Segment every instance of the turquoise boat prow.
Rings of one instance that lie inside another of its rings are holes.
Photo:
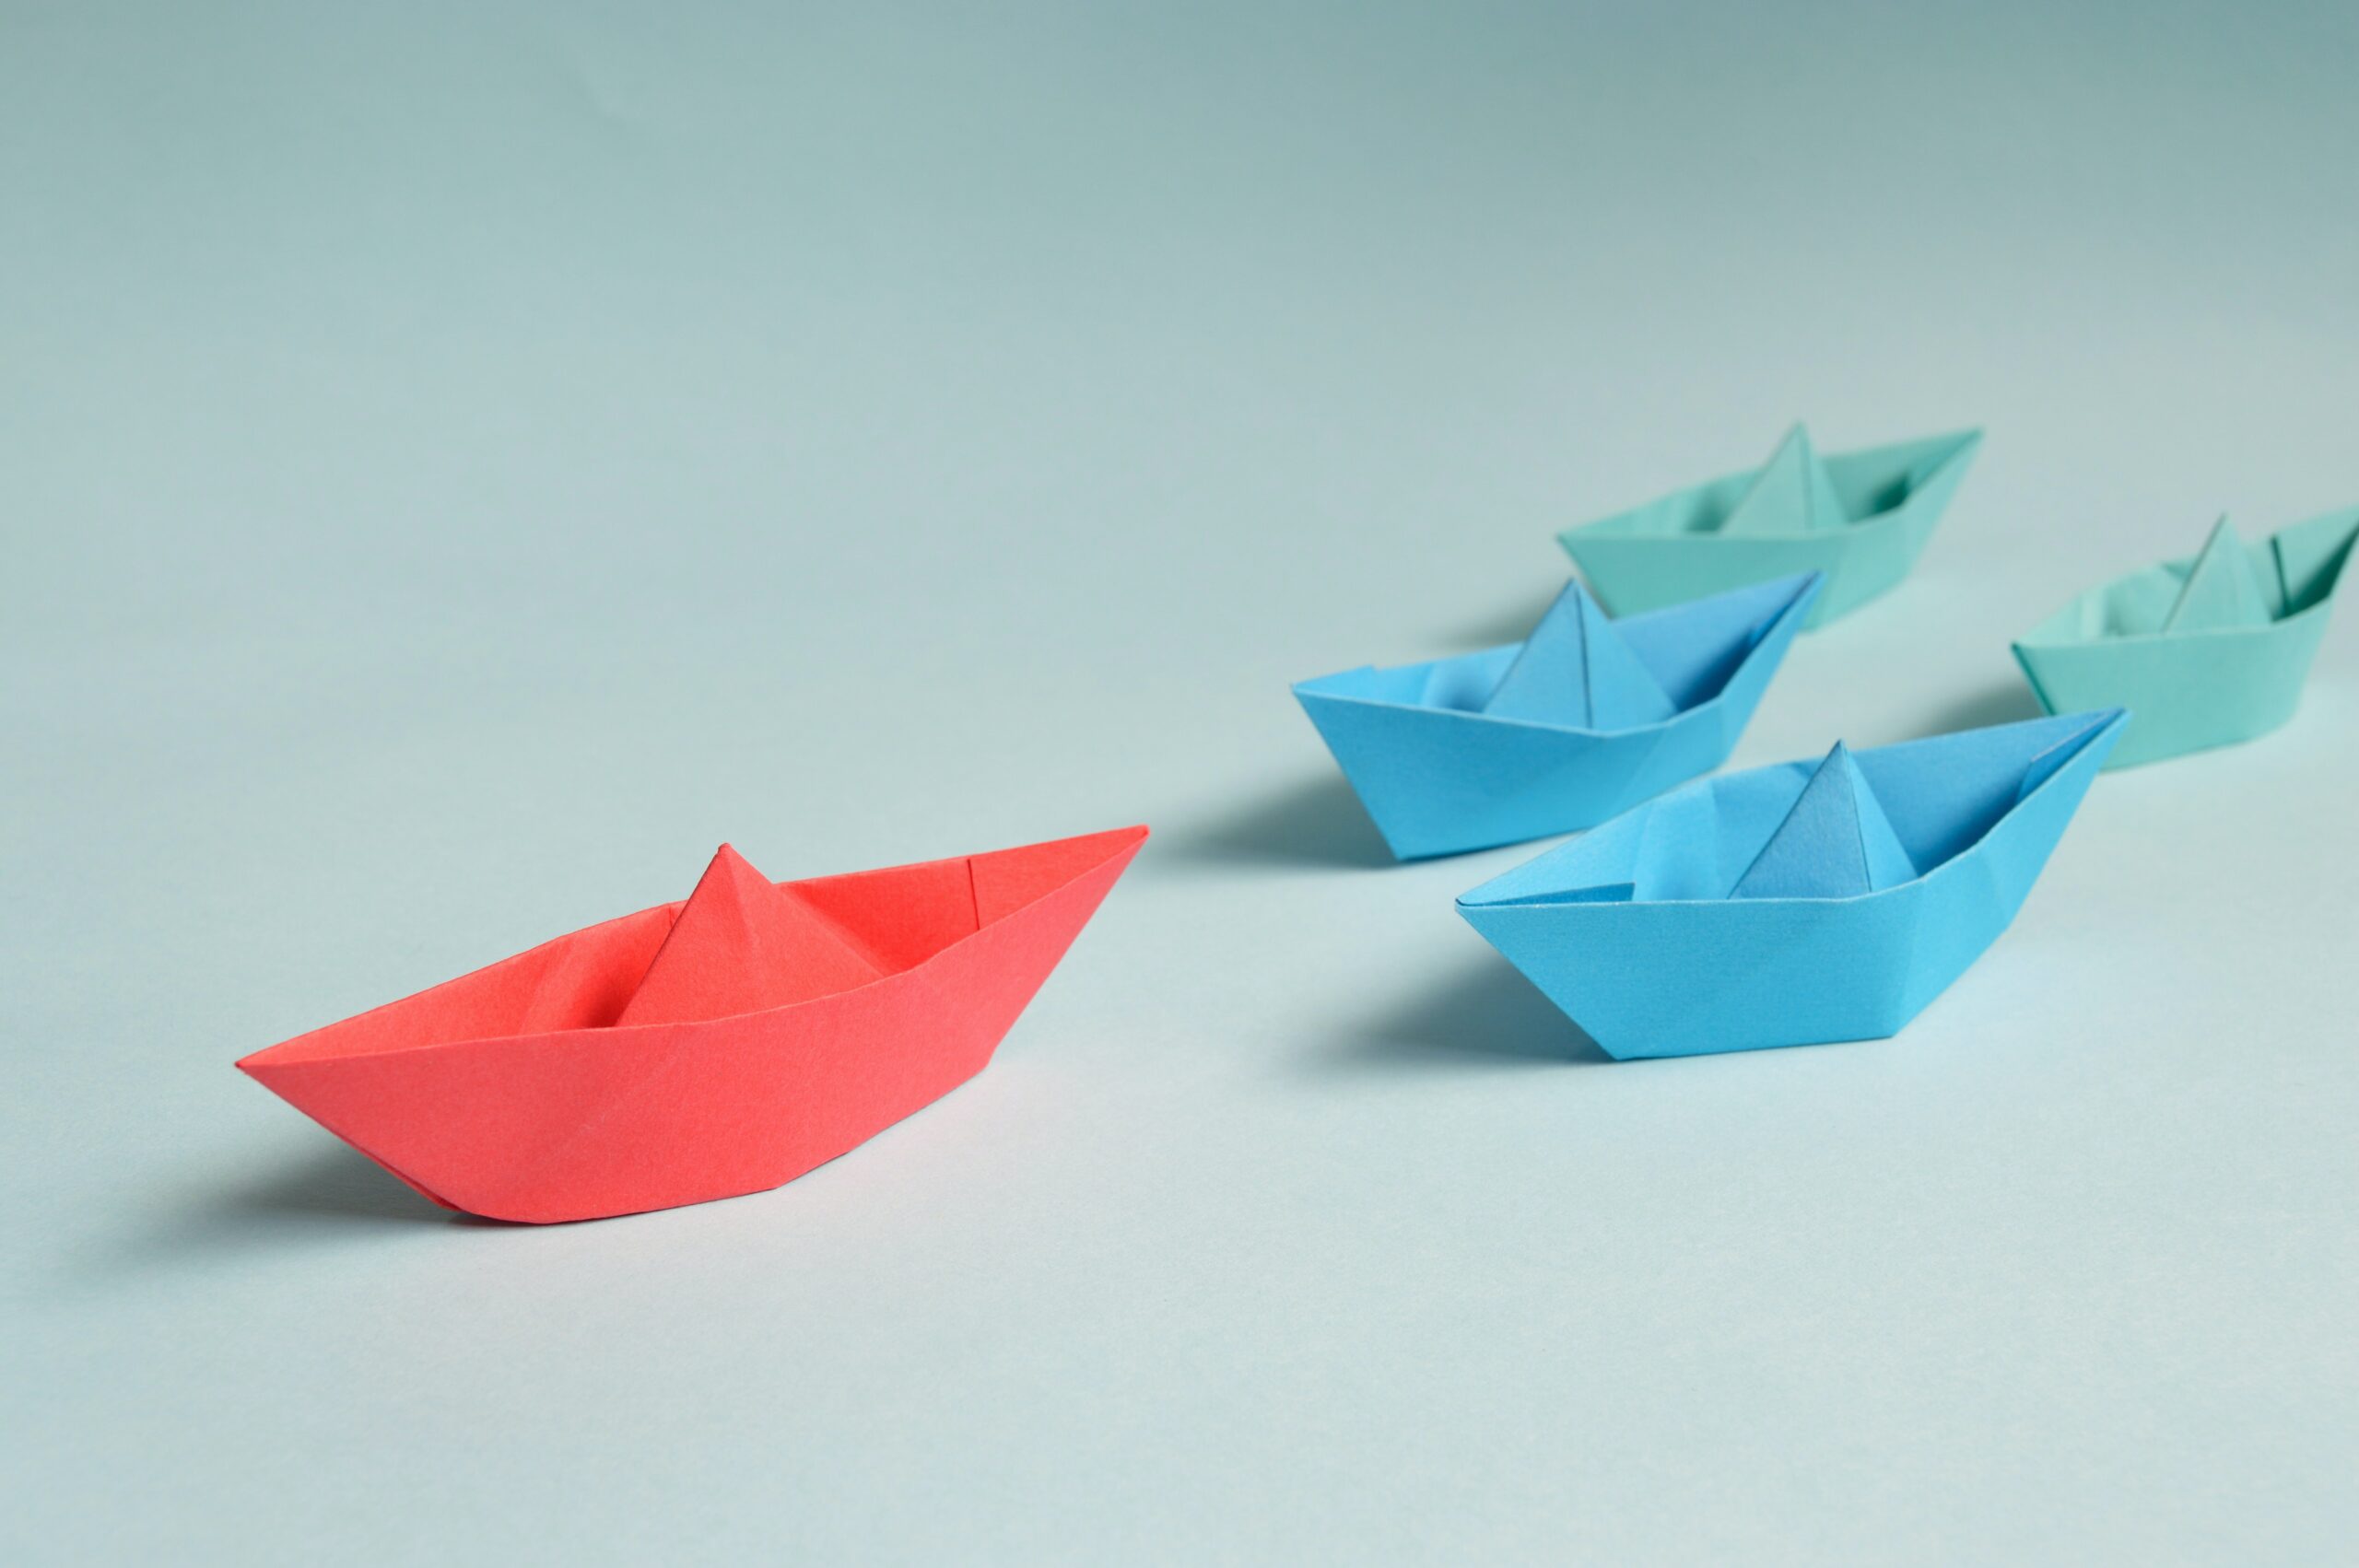
[[[1812,572],[1599,626],[1603,614],[1573,584],[1528,641],[1401,667],[1356,669],[1297,683],[1294,692],[1395,857],[1407,860],[1464,852],[1584,828],[1720,765],[1731,751],[1806,616],[1823,579]],[[1640,691],[1654,708],[1583,720],[1545,718],[1547,699],[1603,673],[1618,675],[1620,692]],[[1555,650],[1587,663],[1583,672],[1532,658],[1547,636]]]
[[[2003,725],[1730,774],[1689,784],[1474,889],[1458,900],[1460,914],[1614,1059],[1695,1055],[1890,1036],[1899,1031],[1975,962],[2014,918],[2125,723],[2115,709]]]
[[[1826,457],[1821,465],[1840,515],[1798,513],[1760,532],[1724,532],[1724,525],[1786,456],[1796,437],[1767,464],[1672,493],[1637,508],[1564,531],[1557,536],[1602,602],[1617,615],[1633,614],[1754,582],[1814,569],[1828,579],[1806,626],[1813,628],[1842,616],[1896,586],[1912,569],[1980,445],[1981,431],[1968,430]]]
[[[2250,740],[2280,727],[2294,716],[2327,625],[2339,579],[2359,536],[2359,507],[2315,517],[2247,546],[2222,522],[2202,553],[2126,575],[2080,595],[2013,644],[2013,651],[2041,705],[2053,713],[2100,705],[2127,707],[2132,721],[2107,766],[2119,768]]]

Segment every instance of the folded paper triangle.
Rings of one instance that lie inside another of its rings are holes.
[[[1582,584],[1575,579],[1551,605],[1483,707],[1485,715],[1603,731],[1628,730],[1671,719],[1678,708]]]
[[[750,1013],[835,994],[878,979],[886,971],[857,950],[842,929],[789,887],[776,886],[725,843],[719,848],[616,1024],[620,1026],[695,1022]]]
[[[1727,535],[1788,535],[1838,529],[1850,521],[1825,466],[1815,452],[1804,425],[1797,424],[1791,428],[1722,523],[1719,532]]]
[[[1884,890],[1915,879],[1919,872],[1846,744],[1838,742],[1815,771],[1792,807],[1730,894],[1732,898],[1844,898]]]
[[[2224,515],[2216,523],[2161,626],[2165,634],[2263,626],[2272,619],[2261,584],[2241,539]]]

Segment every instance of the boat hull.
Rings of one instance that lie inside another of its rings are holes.
[[[1671,621],[1690,612],[1678,606],[1653,624],[1643,615],[1620,624],[1640,656],[1676,690],[1685,678],[1724,676],[1715,692],[1661,723],[1622,732],[1595,732],[1501,720],[1479,713],[1370,699],[1371,684],[1392,673],[1353,672],[1298,684],[1294,692],[1394,856],[1404,860],[1466,852],[1589,827],[1720,765],[1731,752],[1808,613],[1812,585],[1798,581],[1766,587],[1729,607],[1733,613],[1757,602],[1761,608],[1743,629],[1754,638],[1731,671],[1683,670],[1672,662],[1684,650]],[[1470,684],[1480,687],[1510,662],[1519,645],[1507,645],[1445,662],[1470,667]]]
[[[1751,485],[1758,469],[1730,474],[1663,497],[1639,508],[1564,531],[1556,536],[1602,603],[1617,615],[1633,614],[1778,577],[1817,569],[1827,578],[1804,629],[1827,624],[1890,591],[1909,575],[1979,447],[1978,431],[1829,457],[1826,470],[1848,507],[1865,519],[1840,528],[1783,536],[1726,536],[1713,530]]]
[[[1610,1055],[1619,1059],[1695,1055],[1886,1037],[1897,1033],[1980,957],[2017,914],[2122,726],[2118,713],[2070,731],[2078,716],[2007,727],[2032,742],[2077,741],[2077,749],[1962,847],[1940,843],[1941,828],[1895,811],[1917,852],[1939,860],[1927,874],[1888,890],[1848,898],[1732,899],[1717,895],[1798,796],[1813,769],[1803,763],[1750,770],[1687,786],[1471,893],[1458,902],[1462,916]],[[1680,895],[1640,901],[1632,896],[1649,837],[1719,837],[1723,860]],[[1871,777],[1890,766],[1873,749],[1855,755]]]
[[[2248,741],[2283,726],[2295,713],[2329,621],[2338,579],[2359,536],[2359,509],[2348,509],[2296,524],[2251,546],[2251,562],[2272,618],[2267,625],[2217,628],[2174,635],[2158,630],[2195,560],[2188,556],[2127,575],[2081,595],[2014,643],[2013,652],[2038,700],[2051,714],[2116,705],[2130,710],[2128,729],[2106,766],[2118,769]]]
[[[239,1063],[258,1081],[438,1203],[497,1220],[544,1223],[597,1218],[734,1197],[778,1187],[851,1150],[979,1073],[1145,838],[1144,828],[1001,853],[1063,852],[1074,873],[993,919],[979,872],[974,888],[978,927],[912,965],[855,989],[757,1013],[695,1023],[561,1029],[345,1052],[296,1040]],[[660,935],[675,905],[577,933],[556,943],[634,942],[632,921]],[[404,1007],[432,1012],[434,991],[349,1023],[397,1031]]]
[[[2106,766],[2128,767],[2256,739],[2283,726],[2294,717],[2327,622],[2323,610],[2247,632],[2045,647],[2017,643],[2013,651],[2039,703],[2050,714],[2100,706],[2124,706],[2131,714],[2124,737]]]

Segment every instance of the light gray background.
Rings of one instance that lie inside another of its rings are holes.
[[[1763,455],[1797,415],[1837,449],[1979,422],[1989,442],[1911,582],[1796,649],[1734,760],[1746,765],[2026,714],[2006,639],[2098,578],[2194,545],[2224,508],[2257,532],[2359,498],[2359,26],[2347,5],[1883,7],[1108,6],[108,6],[0,8],[0,638],[6,638],[6,1413],[0,1545],[15,1562],[1608,1560],[2347,1562],[2354,1530],[2353,879],[2359,626],[2334,628],[2298,720],[2259,744],[2102,778],[2013,932],[1896,1041],[1686,1062],[1605,1066],[1451,912],[1451,896],[1533,850],[1391,869],[1285,690],[1290,679],[1518,636],[1567,571],[1550,531]],[[230,1069],[235,1057],[593,920],[683,895],[724,837],[779,877],[944,855],[1141,820],[1157,836],[983,1077],[856,1153],[771,1195],[604,1223],[511,1229],[437,1214]]]

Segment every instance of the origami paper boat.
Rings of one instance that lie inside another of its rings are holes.
[[[773,885],[724,845],[690,899],[592,926],[436,988],[247,1057],[240,1068],[436,1203],[499,1220],[553,1222],[612,1216],[773,1188],[855,1147],[978,1073],[1148,834],[1135,827],[945,860]]]
[[[1743,589],[1655,613],[1612,621],[1577,581],[1569,584],[1525,642],[1422,663],[1351,671],[1298,683],[1293,689],[1397,859],[1404,860],[1473,850],[1589,826],[1725,761],[1807,614],[1823,579],[1813,573]]]
[[[1604,605],[1626,616],[1753,582],[1813,569],[1826,573],[1827,584],[1806,625],[1814,627],[1847,614],[1898,584],[1911,569],[1980,444],[1980,431],[1967,431],[1818,459],[1803,428],[1797,426],[1763,467],[1726,475],[1663,497],[1643,506],[1562,532],[1558,537]]]
[[[1792,763],[1723,775],[1672,792],[1473,890],[1457,901],[1461,915],[1616,1059],[1690,1055],[1891,1036],[1973,964],[2013,918],[2121,730],[2125,717],[2116,709],[1977,730],[1852,753],[1839,744],[1821,764]]]
[[[2126,706],[2132,719],[2107,766],[2121,767],[2252,739],[2283,724],[2294,713],[2328,620],[2339,578],[2359,535],[2359,507],[2315,518],[2247,546],[2224,517],[2199,555],[2130,573],[2079,596],[2013,645],[2038,701],[2051,712],[2095,705]]]

